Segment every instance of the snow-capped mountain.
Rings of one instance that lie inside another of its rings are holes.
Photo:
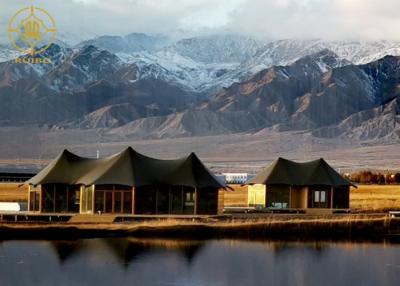
[[[255,133],[272,128],[279,131],[309,130],[317,136],[331,137],[343,134],[360,138],[378,138],[382,136],[397,138],[399,115],[399,83],[400,57],[387,56],[377,61],[363,65],[353,65],[327,48],[303,57],[287,65],[275,65],[254,74],[245,74],[244,63],[237,63],[237,56],[227,57],[219,63],[211,62],[201,62],[180,54],[171,45],[155,52],[121,53],[116,54],[92,45],[70,48],[54,44],[41,56],[53,59],[50,65],[17,64],[13,61],[0,63],[0,101],[7,107],[0,112],[0,125],[6,126],[45,125],[54,125],[61,128],[103,128],[113,133],[146,138],[158,138],[166,136],[198,136],[244,132]],[[216,92],[210,92],[206,95],[197,91],[215,88],[217,84],[226,84],[235,78],[240,81]],[[357,134],[353,134],[353,128],[357,129]],[[280,61],[279,55],[272,54]],[[190,85],[193,81],[198,85]]]
[[[388,55],[400,55],[400,42],[380,41],[335,41],[290,39],[266,42],[239,35],[220,35],[202,36],[175,40],[162,35],[149,35],[138,33],[133,33],[126,36],[102,36],[84,41],[72,47],[71,51],[76,52],[87,46],[94,46],[117,56],[126,64],[137,66],[137,79],[149,79],[154,78],[167,81],[191,92],[198,92],[211,94],[236,82],[242,81],[263,70],[272,66],[283,66],[293,63],[300,58],[325,50],[329,50],[336,54],[342,61],[337,66],[342,66],[346,64],[362,64],[374,61]],[[10,46],[0,46],[0,62],[8,61],[21,55]],[[69,37],[55,43],[66,49],[70,47],[64,43]]]
[[[249,37],[238,35],[214,35],[212,36],[207,36],[185,39],[180,40],[172,46],[168,48],[171,51],[192,59],[197,62],[208,63],[232,63],[237,64],[248,60],[254,57],[260,48],[264,47],[264,43]]]
[[[10,59],[14,59],[20,56],[22,54],[13,47],[9,45],[0,45],[0,62],[4,62],[10,60]]]
[[[93,39],[84,41],[78,44],[77,47],[80,47],[88,45],[92,45],[97,47],[108,51],[114,53],[125,53],[129,54],[142,51],[148,52],[152,52],[157,51],[165,47],[171,43],[171,41],[168,37],[161,35],[152,36],[141,33],[132,33],[125,36],[110,36],[106,35],[97,37]]]
[[[242,81],[267,68],[278,65],[288,65],[305,56],[325,50],[329,50],[337,54],[342,61],[340,65],[349,64],[362,64],[374,61],[388,55],[400,55],[400,42],[378,41],[334,41],[312,40],[300,40],[294,39],[266,42],[259,41],[243,36],[228,35],[223,36],[212,36],[183,39],[171,45],[152,51],[145,50],[134,53],[117,53],[122,59],[139,66],[139,77],[149,77],[154,76],[167,79],[185,86],[190,90],[202,92],[215,91],[223,87],[227,87],[236,82]]]
[[[261,70],[274,65],[287,65],[292,63],[296,60],[307,55],[315,53],[325,49],[331,50],[341,58],[355,64],[363,64],[375,61],[387,55],[391,55],[395,56],[400,55],[400,42],[380,41],[326,41],[318,39],[314,40],[301,40],[289,39],[285,40],[273,41],[266,44],[263,49],[259,50],[258,54],[243,65],[246,66],[253,66],[254,70]]]
[[[138,77],[143,78],[155,77],[165,79],[183,86],[190,90],[199,92],[216,90],[221,87],[227,86],[238,79],[231,79],[231,74],[235,75],[242,62],[246,61],[252,58],[263,45],[263,43],[248,37],[232,35],[224,35],[222,36],[207,36],[185,39],[180,40],[173,44],[154,51],[145,50],[133,53],[119,52],[118,54],[124,61],[136,64],[139,70]]]

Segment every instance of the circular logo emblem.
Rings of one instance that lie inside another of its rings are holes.
[[[12,17],[9,22],[8,29],[8,35],[11,42],[14,47],[21,52],[33,55],[43,52],[54,42],[57,32],[56,25],[53,18],[45,9],[32,6],[18,10]]]

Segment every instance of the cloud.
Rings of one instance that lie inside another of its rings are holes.
[[[288,38],[364,39],[393,39],[400,40],[400,35],[397,31],[400,24],[400,18],[398,14],[400,7],[400,1],[396,0],[377,1],[373,0],[220,0],[68,0],[0,0],[0,38],[5,39],[8,20],[16,10],[32,3],[49,11],[56,18],[58,27],[61,35],[78,40],[103,34],[116,35],[122,35],[134,32],[142,32],[152,34],[174,34],[183,32],[187,34],[224,32],[248,34],[260,37],[277,39]]]
[[[272,1],[255,0],[248,1],[248,5],[233,15],[230,24],[232,30],[273,38],[316,38],[339,39],[394,39],[399,40],[400,36],[397,30],[400,23],[400,17],[398,13],[400,6],[400,1],[394,0],[377,1],[373,0],[279,0]],[[242,19],[238,22],[236,19]]]

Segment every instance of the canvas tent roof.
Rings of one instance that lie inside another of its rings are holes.
[[[283,185],[305,186],[314,185],[325,185],[338,187],[341,186],[356,186],[344,178],[337,172],[322,158],[317,160],[301,163],[292,161],[282,158],[278,158],[273,164],[262,171],[256,176],[247,182],[249,184]]]
[[[130,147],[123,151],[107,158],[97,159],[83,158],[65,150],[59,155],[46,167],[34,177],[26,183],[34,185],[53,183],[74,184],[92,185],[109,184],[132,186],[139,187],[139,186],[160,185],[185,186],[197,188],[213,187],[217,188],[226,187],[218,178],[211,173],[194,153],[182,158],[173,160],[162,160],[148,157],[137,152]]]

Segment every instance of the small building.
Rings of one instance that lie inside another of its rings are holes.
[[[246,173],[222,173],[222,174],[225,178],[226,183],[231,184],[245,184],[248,179],[248,174]]]
[[[313,161],[301,163],[279,158],[270,166],[262,171],[252,179],[247,182],[249,186],[248,194],[248,198],[249,205],[266,207],[271,208],[292,208],[297,209],[318,208],[349,209],[349,194],[350,186],[357,187],[337,173],[323,158]],[[265,194],[264,198],[261,193]]]
[[[46,167],[34,177],[28,181],[29,187],[29,210],[47,213],[55,213],[64,212],[88,214],[99,213],[153,214],[216,214],[223,209],[223,191],[226,185],[218,180],[204,165],[194,153],[182,158],[174,160],[162,160],[148,157],[137,152],[130,147],[115,155],[101,159],[83,158],[65,150]]]
[[[34,171],[16,170],[0,170],[0,183],[13,183],[24,182],[29,179],[33,177],[36,173]]]

